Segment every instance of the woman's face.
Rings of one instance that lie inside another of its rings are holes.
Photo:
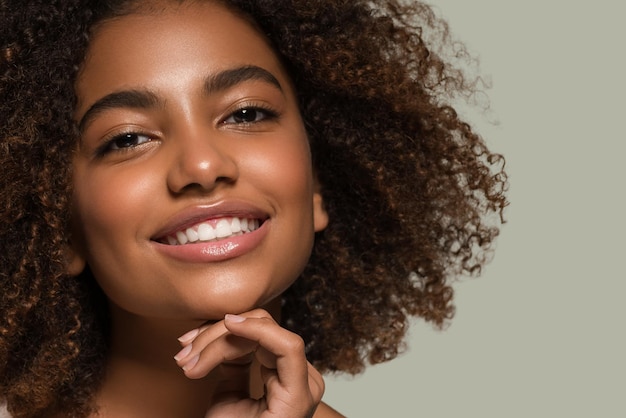
[[[81,127],[81,141],[74,159],[74,246],[79,257],[85,260],[112,303],[124,310],[142,316],[188,319],[215,319],[226,313],[239,313],[267,303],[284,291],[299,276],[311,252],[314,232],[325,228],[328,219],[314,185],[308,142],[289,78],[267,41],[249,23],[217,4],[192,2],[181,6],[172,5],[156,12],[124,16],[101,24],[96,30],[76,86],[78,101],[76,117]]]

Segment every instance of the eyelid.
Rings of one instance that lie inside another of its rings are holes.
[[[107,134],[101,139],[100,144],[95,148],[94,154],[96,158],[101,158],[112,152],[121,153],[130,151],[148,143],[155,139],[155,134],[146,130],[140,128],[136,126],[129,126],[122,129],[113,131]],[[129,135],[132,134],[147,137],[151,140],[131,147],[112,149],[111,147],[114,142],[124,135]]]
[[[281,116],[281,112],[274,107],[264,102],[254,101],[242,101],[229,110],[225,117],[220,120],[220,125],[251,125],[277,119]],[[260,121],[243,123],[231,122],[227,122],[227,120],[233,117],[236,113],[246,109],[261,111],[267,116]]]

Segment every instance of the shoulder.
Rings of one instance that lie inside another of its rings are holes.
[[[341,414],[326,404],[322,402],[323,403],[320,403],[313,417],[314,418],[346,418]]]

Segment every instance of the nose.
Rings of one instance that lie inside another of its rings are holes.
[[[168,187],[172,193],[178,194],[193,190],[204,192],[213,190],[221,184],[233,184],[239,176],[238,166],[233,154],[229,149],[228,143],[220,140],[218,135],[212,135],[206,132],[196,133],[187,132],[170,139],[171,143],[170,152],[171,162],[167,179]]]

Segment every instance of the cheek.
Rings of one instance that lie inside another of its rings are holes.
[[[132,273],[134,268],[145,265],[137,246],[142,231],[141,226],[148,215],[149,211],[155,207],[154,183],[150,178],[129,170],[121,170],[116,170],[76,170],[74,200],[74,209],[76,213],[74,227],[84,251],[84,256],[94,275],[108,298],[123,306],[131,307],[135,301],[134,296],[135,292],[129,288],[127,283],[118,279]]]
[[[284,203],[303,205],[307,207],[311,205],[313,181],[310,152],[305,138],[301,139],[290,138],[290,140],[283,141],[277,146],[272,146],[269,152],[257,153],[246,160],[246,168],[250,173],[250,178],[257,183],[257,187],[264,190]]]
[[[130,225],[139,221],[153,203],[152,199],[154,186],[154,182],[149,174],[151,172],[136,173],[131,170],[117,170],[113,169],[87,173],[82,178],[80,169],[76,174],[74,202],[78,218],[80,222],[79,228],[88,246],[97,243],[107,242],[111,245],[110,237],[119,233]],[[98,249],[90,249],[90,253]]]

